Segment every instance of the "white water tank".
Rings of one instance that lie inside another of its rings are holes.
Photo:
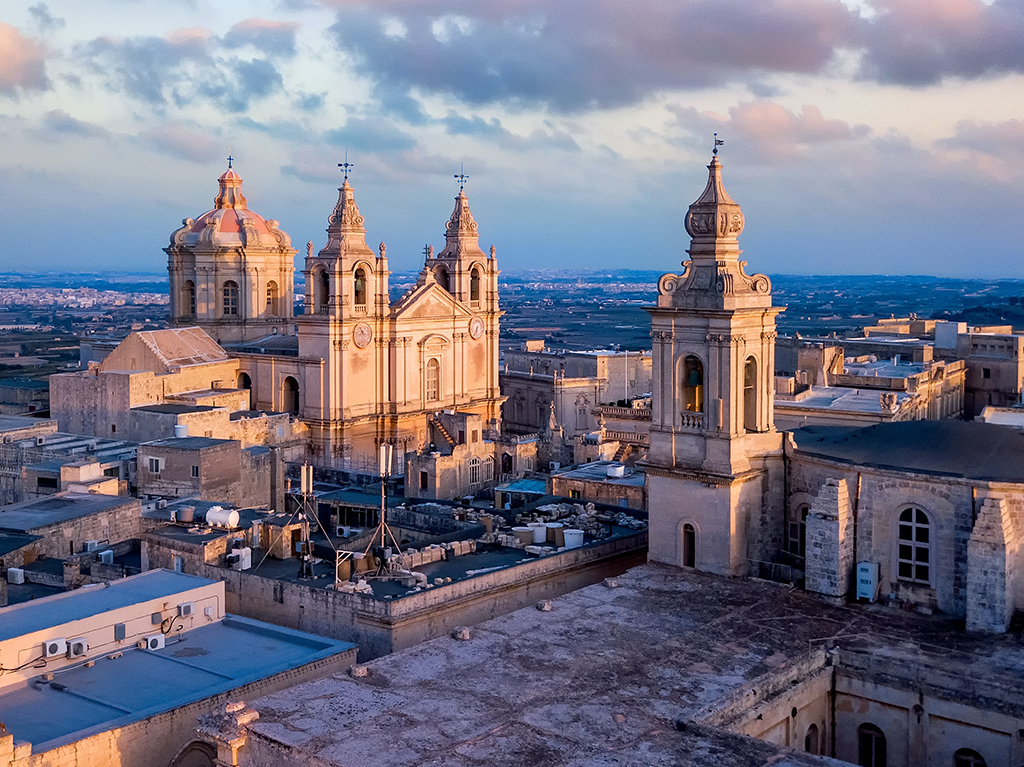
[[[239,524],[240,518],[238,511],[225,509],[220,506],[212,506],[206,513],[206,524],[213,527],[237,528]]]
[[[174,429],[174,438],[185,438],[189,436],[188,433],[189,429],[187,424],[175,424]]]
[[[607,476],[610,478],[621,478],[625,476],[625,465],[620,464],[607,465]]]

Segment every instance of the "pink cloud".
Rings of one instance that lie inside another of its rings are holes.
[[[12,95],[19,90],[46,90],[51,86],[45,72],[45,48],[38,40],[21,35],[17,28],[0,21],[0,92]]]

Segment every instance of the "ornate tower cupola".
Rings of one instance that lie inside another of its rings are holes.
[[[454,209],[446,225],[445,234],[445,246],[435,257],[429,248],[425,268],[433,273],[434,280],[460,301],[478,308],[487,308],[492,299],[496,302],[496,264],[480,249],[478,226],[471,212],[464,186],[469,177],[459,174],[454,177],[460,181],[460,190],[455,200]]]
[[[293,258],[295,253],[288,235],[280,229],[277,221],[263,218],[249,209],[242,191],[242,178],[233,170],[229,157],[229,167],[218,179],[219,188],[212,209],[195,219],[187,217],[173,234],[167,248],[170,289],[170,323],[175,326],[199,325],[220,342],[249,340],[286,329],[292,316],[294,271]]]
[[[346,173],[336,205],[328,220],[327,244],[314,256],[312,243],[308,243],[304,271],[306,282],[305,313],[322,315],[336,318],[371,315],[387,307],[388,275],[386,258],[379,258],[366,243],[366,229]]]
[[[657,305],[648,309],[652,317],[654,395],[649,459],[653,474],[649,480],[652,526],[651,557],[733,575],[744,569],[747,559],[770,559],[771,546],[763,541],[747,540],[745,529],[758,527],[746,515],[755,513],[754,505],[768,503],[767,485],[747,486],[752,479],[781,466],[781,439],[773,423],[775,316],[782,310],[772,305],[770,278],[761,274],[747,275],[737,239],[745,224],[741,209],[725,190],[716,144],[705,189],[687,211],[685,225],[691,239],[684,274],[665,274],[659,279]],[[663,543],[654,544],[654,521],[657,514],[661,523],[689,515],[690,544],[701,535],[706,544],[701,555],[683,541],[681,530],[672,529]],[[694,498],[694,509],[683,509],[678,505],[688,493]],[[712,539],[700,533],[701,526],[714,534]]]

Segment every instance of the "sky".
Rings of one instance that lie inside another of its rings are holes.
[[[745,212],[746,228],[740,240],[751,271],[798,274],[915,274],[1024,278],[1024,0],[313,0],[250,0],[238,4],[201,0],[0,0],[0,270],[164,270],[169,234],[185,219],[209,210],[230,151],[251,209],[280,223],[302,255],[307,239],[322,247],[346,156],[370,243],[386,242],[392,270],[418,269],[425,243],[441,246],[462,166],[484,249],[495,244],[501,268],[633,268],[674,271],[687,256],[683,215],[705,186],[714,132],[719,134],[726,187]]]

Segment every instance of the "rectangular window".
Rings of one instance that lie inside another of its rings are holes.
[[[192,478],[199,478],[200,474],[200,467],[197,465],[193,465],[191,468],[191,474]]]
[[[148,468],[149,472],[155,474],[159,474],[161,470],[161,462],[159,458],[149,457],[148,460]]]
[[[989,368],[983,368],[983,378],[986,379],[990,379],[991,377],[991,369]]]
[[[429,481],[428,477],[428,473],[425,471],[420,471],[420,490],[427,490]]]
[[[471,434],[471,442],[475,444],[479,441],[479,436],[478,431],[472,429]]]
[[[569,497],[572,499],[581,499],[582,495],[580,490],[569,490]]]
[[[37,488],[42,489],[57,489],[59,484],[57,478],[51,477],[41,477],[37,477]]]

